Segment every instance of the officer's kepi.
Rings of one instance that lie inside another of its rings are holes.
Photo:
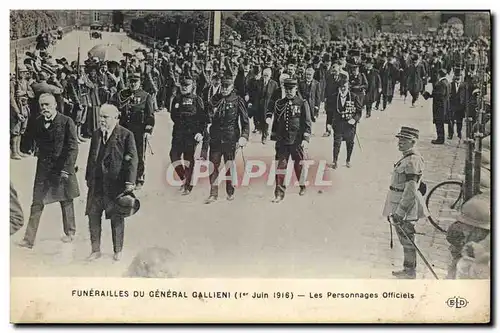
[[[230,78],[224,78],[221,83],[223,87],[228,87],[232,85],[234,83],[232,79]]]
[[[408,127],[403,126],[398,134],[396,134],[396,137],[399,138],[413,139],[416,140],[419,138],[419,130],[414,128]]]
[[[193,80],[190,78],[184,78],[181,82],[181,86],[188,86],[192,84],[193,84]]]
[[[134,82],[135,81],[140,81],[141,77],[140,73],[135,73],[131,76],[130,81]]]
[[[297,86],[297,80],[289,78],[288,78],[284,80],[283,84],[285,89],[291,89]]]

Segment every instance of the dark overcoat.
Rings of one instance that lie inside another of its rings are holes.
[[[132,132],[117,124],[107,142],[101,163],[97,163],[100,146],[103,145],[102,134],[100,130],[95,131],[92,136],[88,158],[85,178],[88,186],[88,190],[86,210],[85,214],[90,215],[96,212],[102,202],[106,208],[120,194],[124,191],[126,183],[135,184],[137,179],[138,157],[134,136]],[[99,168],[102,173],[102,182],[96,182],[96,173]],[[110,218],[107,211],[106,218]],[[98,186],[102,188],[100,192]]]
[[[27,130],[27,135],[35,140],[39,148],[33,192],[33,202],[43,202],[43,204],[48,204],[73,199],[80,196],[79,186],[77,180],[75,166],[79,150],[77,138],[76,127],[72,119],[58,112],[49,128],[45,128],[45,123],[43,115],[38,117]],[[70,175],[67,180],[61,179],[61,172],[63,171]]]
[[[447,118],[447,114],[449,109],[450,85],[446,78],[438,81],[435,85],[433,89],[432,95],[433,101],[433,123],[445,122]]]

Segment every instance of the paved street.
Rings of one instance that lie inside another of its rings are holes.
[[[462,173],[466,148],[458,146],[458,138],[436,147],[429,143],[435,136],[431,113],[431,100],[420,99],[418,108],[410,109],[410,97],[405,105],[397,90],[391,106],[385,112],[373,111],[371,119],[362,119],[358,132],[362,151],[356,143],[350,170],[345,167],[345,145],[342,146],[338,169],[327,171],[334,185],[322,193],[311,187],[305,197],[299,197],[297,188],[288,188],[285,201],[278,205],[271,203],[274,189],[261,182],[246,188],[237,188],[234,202],[226,202],[223,185],[220,189],[219,201],[211,205],[202,204],[210,192],[205,181],[187,197],[180,196],[178,189],[166,184],[165,171],[168,165],[172,125],[168,112],[156,113],[156,126],[151,142],[155,154],[147,157],[145,187],[137,194],[141,201],[141,209],[136,215],[126,220],[124,252],[122,262],[113,263],[110,222],[103,220],[102,250],[104,255],[98,262],[89,263],[84,260],[91,253],[87,219],[84,215],[86,192],[84,173],[89,143],[80,145],[78,178],[82,195],[75,202],[77,221],[76,241],[70,245],[61,243],[62,227],[60,206],[56,204],[45,206],[35,246],[32,250],[18,248],[14,244],[23,238],[25,227],[12,238],[11,254],[12,276],[120,276],[138,251],[147,247],[156,246],[167,247],[177,256],[176,265],[181,277],[381,278],[391,278],[391,271],[402,267],[402,250],[395,234],[395,249],[389,249],[389,227],[381,213],[388,188],[393,164],[400,158],[395,135],[401,126],[407,125],[419,128],[421,135],[420,150],[426,161],[425,179],[429,190],[434,184]],[[86,53],[94,44],[112,42],[122,46],[124,51],[134,50],[138,44],[117,33],[103,33],[103,40],[89,40],[88,32],[72,32],[55,47],[54,58],[64,56],[70,61],[75,60],[79,39],[82,61],[86,59]],[[417,235],[417,243],[442,279],[445,275],[448,253],[446,239],[426,221],[421,220],[416,229],[426,235]],[[18,191],[28,221],[36,159],[28,158],[20,161],[11,160],[11,179]],[[326,116],[322,115],[313,127],[313,136],[309,150],[309,158],[316,160],[332,160],[332,138],[322,138]],[[246,159],[274,156],[274,144],[261,145],[259,135],[253,134],[244,152]],[[418,277],[433,279],[431,275],[419,258]],[[238,163],[244,163],[238,154]]]

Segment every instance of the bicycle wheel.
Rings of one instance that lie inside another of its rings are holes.
[[[429,222],[437,229],[442,232],[446,233],[449,226],[456,221],[460,209],[463,202],[463,184],[461,181],[451,180],[442,182],[433,187],[428,194],[426,200],[426,205],[430,213]]]

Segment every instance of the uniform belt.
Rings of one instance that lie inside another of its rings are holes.
[[[404,192],[404,190],[403,189],[399,189],[392,186],[390,186],[390,190],[398,192]]]

